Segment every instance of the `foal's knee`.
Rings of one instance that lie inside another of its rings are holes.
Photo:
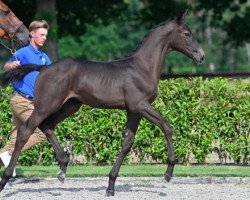
[[[164,132],[171,136],[173,135],[173,129],[169,122],[165,120],[163,124],[163,126]]]

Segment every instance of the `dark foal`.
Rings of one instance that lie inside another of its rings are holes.
[[[183,14],[180,14],[177,18],[171,21],[160,24],[149,33],[135,51],[130,55],[121,59],[111,62],[99,62],[85,61],[77,59],[65,59],[43,68],[36,82],[35,95],[35,108],[31,116],[24,125],[20,127],[15,148],[9,165],[6,169],[2,177],[0,184],[1,191],[11,176],[22,148],[34,130],[38,127],[45,132],[53,147],[60,166],[60,171],[58,176],[59,180],[64,181],[67,166],[69,159],[65,154],[59,144],[52,130],[60,122],[72,114],[78,111],[82,104],[87,104],[93,107],[111,109],[123,109],[127,111],[127,120],[125,132],[125,138],[122,145],[122,149],[109,175],[109,182],[106,194],[109,196],[114,195],[114,185],[124,158],[129,152],[133,144],[135,136],[140,120],[143,117],[161,128],[165,135],[168,148],[168,166],[165,174],[165,178],[168,182],[172,177],[176,158],[174,152],[172,139],[173,131],[170,125],[150,104],[157,98],[157,89],[161,71],[163,67],[166,54],[173,50],[181,52],[192,59],[196,63],[202,62],[204,55],[203,50],[198,48],[198,44],[187,25],[184,23]],[[24,66],[8,72],[2,77],[2,85],[7,85],[10,81],[17,80],[32,70],[36,70],[36,66]]]
[[[0,38],[3,38],[7,40],[11,41],[11,47],[7,47],[5,44],[4,46],[8,48],[13,53],[14,53],[15,47],[20,47],[25,45],[29,43],[29,33],[28,29],[24,26],[23,22],[18,19],[13,12],[9,9],[7,5],[6,5],[0,0]]]

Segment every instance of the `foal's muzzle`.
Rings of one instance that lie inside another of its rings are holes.
[[[201,64],[205,57],[205,51],[204,53],[203,49],[199,48],[198,50],[194,50],[193,53],[193,61],[197,64]]]

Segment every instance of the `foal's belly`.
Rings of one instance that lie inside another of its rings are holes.
[[[90,105],[91,107],[104,108],[124,108],[125,106],[125,102],[123,93],[119,90],[109,90],[102,88],[98,90],[89,90],[81,91],[81,92],[77,94],[76,98],[84,104]]]

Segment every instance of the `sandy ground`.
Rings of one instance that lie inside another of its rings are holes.
[[[36,179],[17,179],[8,184],[0,194],[0,199],[13,200],[76,200],[80,199],[97,200],[105,199],[106,200],[144,200],[148,199],[153,200],[162,200],[160,199],[169,200],[250,200],[250,182],[249,177],[246,182],[241,179],[233,178],[228,180],[216,178],[212,180],[208,178],[173,178],[170,183],[165,182],[163,178],[153,178],[118,177],[116,184],[116,192],[114,197],[106,197],[105,194],[108,182],[108,178],[90,178],[66,179],[62,185],[56,178]]]

